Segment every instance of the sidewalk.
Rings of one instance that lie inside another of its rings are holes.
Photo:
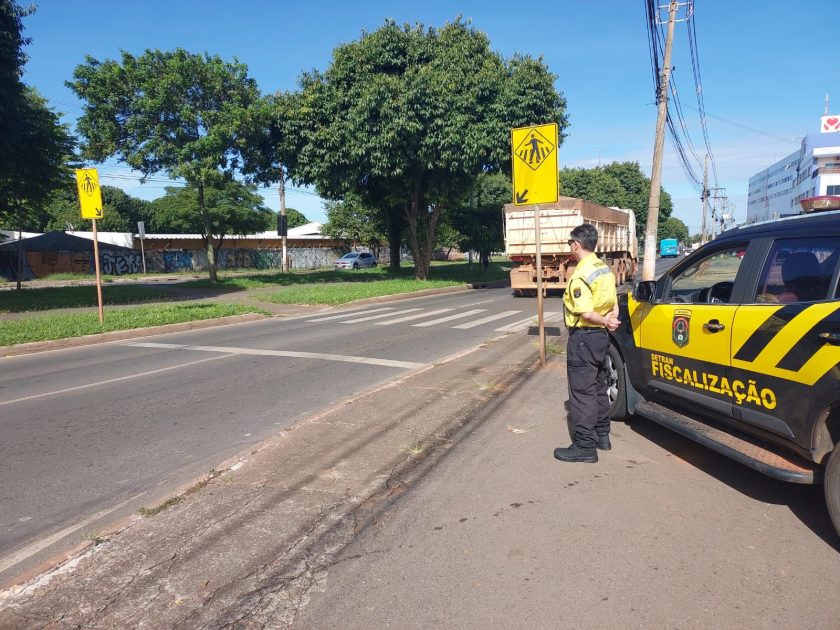
[[[175,504],[147,518],[136,516],[118,532],[102,533],[79,557],[33,583],[0,593],[0,628],[42,627],[151,628],[189,627],[214,628],[236,623],[246,627],[283,627],[294,619],[336,554],[367,528],[375,525],[400,497],[429,471],[437,454],[455,446],[453,439],[462,429],[482,420],[528,379],[537,352],[532,338],[521,334],[504,337],[474,351],[410,375],[304,421],[272,439],[255,452],[223,464],[212,478],[196,481]]]

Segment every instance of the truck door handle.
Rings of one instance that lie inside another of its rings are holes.
[[[721,324],[717,319],[713,319],[703,325],[704,329],[712,333],[716,333],[721,331],[725,329],[725,325]]]
[[[840,343],[840,333],[832,332],[823,332],[818,336],[822,339],[830,343],[836,344]]]

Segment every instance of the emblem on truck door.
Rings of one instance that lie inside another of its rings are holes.
[[[672,325],[672,338],[675,344],[681,348],[685,347],[689,342],[689,336],[691,311],[682,309],[675,310]]]

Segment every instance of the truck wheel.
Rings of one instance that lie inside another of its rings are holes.
[[[519,298],[524,296],[523,290],[519,289],[514,289],[513,292],[513,296]]]
[[[824,477],[824,489],[827,508],[836,532],[840,535],[840,443],[836,444],[832,453],[829,458]]]
[[[610,419],[616,421],[624,421],[627,417],[627,408],[626,389],[623,359],[615,346],[611,343],[609,347],[606,359],[607,373],[607,387],[610,404],[609,415]]]

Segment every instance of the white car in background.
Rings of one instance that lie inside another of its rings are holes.
[[[365,252],[350,252],[339,259],[335,261],[335,270],[350,269],[357,269],[377,266],[376,258],[371,253]]]

